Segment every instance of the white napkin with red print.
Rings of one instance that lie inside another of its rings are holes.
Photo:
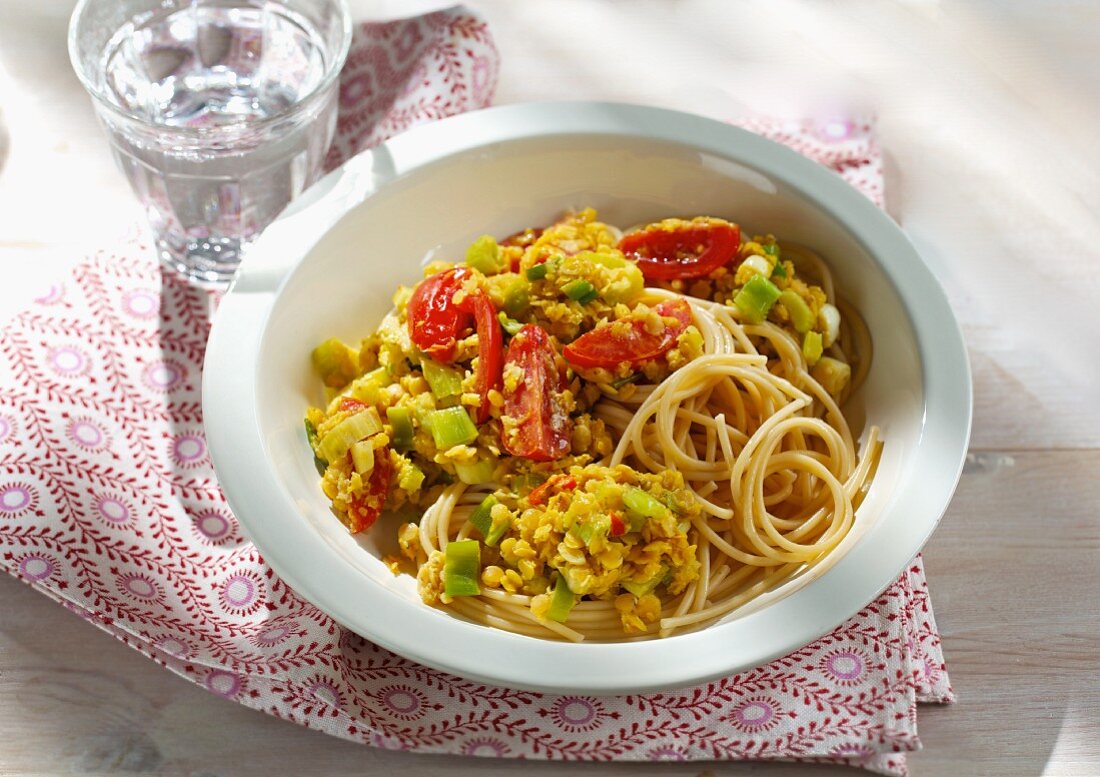
[[[212,471],[201,424],[200,375],[213,297],[162,273],[147,243],[134,237],[115,251],[94,254],[7,325],[0,339],[0,566],[164,666],[220,696],[327,733],[385,748],[487,756],[595,760],[774,759],[852,763],[890,774],[905,774],[905,752],[918,748],[916,702],[946,702],[952,698],[919,556],[884,594],[830,635],[764,667],[678,692],[626,697],[553,696],[486,686],[414,664],[346,631],[291,590],[267,567],[226,506]],[[340,89],[339,133],[328,166],[417,123],[488,105],[500,62],[484,21],[458,6],[412,19],[359,25]],[[830,166],[882,205],[881,161],[868,124],[839,120],[820,123],[749,122],[746,126]]]

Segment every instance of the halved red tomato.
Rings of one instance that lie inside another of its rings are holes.
[[[389,456],[388,446],[375,451],[375,463],[370,475],[365,493],[358,494],[351,499],[344,521],[351,533],[356,534],[369,529],[377,520],[382,511],[392,481],[393,469]]]
[[[481,397],[481,403],[478,408],[476,420],[478,424],[483,424],[489,419],[491,406],[487,396],[490,389],[500,389],[504,354],[501,326],[497,318],[497,312],[492,303],[485,294],[468,295],[458,307],[474,314],[478,336],[478,364],[476,376],[475,390]]]
[[[676,323],[667,323],[663,331],[657,335],[649,332],[643,320],[638,318],[624,322],[606,322],[578,338],[563,348],[563,356],[572,365],[582,368],[599,368],[614,369],[624,362],[635,367],[660,356],[672,348],[680,335],[693,321],[689,304],[680,298],[659,303],[654,309],[663,317],[676,319]]]
[[[508,453],[537,461],[557,460],[569,452],[572,422],[561,403],[560,395],[564,387],[564,377],[556,361],[556,352],[548,334],[536,324],[527,324],[511,339],[505,361],[505,373],[515,371],[520,377],[517,385],[509,392],[505,386],[502,443]]]
[[[695,219],[690,221],[670,220],[650,225],[642,230],[625,235],[620,242],[619,248],[629,258],[635,261],[645,277],[650,280],[667,280],[700,278],[729,263],[736,257],[740,243],[740,230],[737,225],[715,219]]]
[[[454,358],[458,338],[471,324],[471,314],[454,303],[455,294],[469,277],[470,271],[464,267],[457,267],[428,277],[416,286],[407,304],[407,314],[410,337],[413,343],[432,358],[443,363],[450,363]]]

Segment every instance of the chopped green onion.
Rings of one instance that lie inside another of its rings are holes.
[[[441,451],[445,451],[455,446],[467,444],[476,440],[478,433],[477,428],[463,407],[452,407],[439,410],[430,411],[426,416],[427,425],[430,430],[437,448]]]
[[[392,444],[395,449],[399,451],[409,450],[412,446],[414,431],[411,411],[404,407],[391,407],[386,410],[388,420],[393,427]]]
[[[333,462],[347,454],[348,450],[357,442],[382,431],[381,419],[374,408],[367,409],[350,416],[339,423],[325,434],[319,441],[317,452],[319,456],[329,463]]]
[[[361,475],[365,475],[373,470],[375,461],[373,443],[369,440],[363,440],[352,445],[350,450],[355,471]]]
[[[411,493],[419,490],[425,479],[425,473],[417,466],[402,455],[399,459],[399,464],[398,487],[407,492]]]
[[[785,266],[782,261],[777,261],[772,271],[772,277],[784,278],[788,278],[788,273]]]
[[[628,510],[646,518],[663,518],[668,515],[669,509],[657,499],[644,490],[634,487],[627,487],[623,493],[623,501]]]
[[[576,602],[576,598],[570,589],[563,575],[559,575],[552,594],[550,605],[546,614],[547,618],[559,622],[565,622]]]
[[[759,323],[764,321],[769,311],[780,295],[780,290],[772,283],[762,276],[754,275],[735,296],[733,302],[748,323]]]
[[[421,360],[421,369],[429,385],[432,394],[437,400],[444,401],[460,396],[462,392],[462,384],[463,376],[458,370],[439,363],[425,356]]]
[[[778,302],[783,304],[789,315],[791,322],[798,333],[803,334],[810,330],[815,320],[812,312],[802,297],[793,291],[787,290],[780,294]]]
[[[571,281],[565,284],[562,289],[569,298],[582,304],[586,304],[594,299],[598,296],[598,292],[593,284],[587,280],[578,278]]]
[[[634,373],[630,375],[613,381],[611,385],[616,389],[621,388],[626,385],[635,382],[641,377],[640,373]]]
[[[330,338],[316,347],[311,354],[311,361],[326,386],[338,388],[349,383],[358,373],[358,351],[348,346],[337,338]]]
[[[813,366],[820,359],[823,352],[823,343],[821,334],[815,331],[810,331],[805,333],[802,349],[803,354],[809,366]]]
[[[487,538],[490,531],[492,522],[491,515],[492,507],[496,505],[498,501],[494,495],[488,495],[480,504],[469,516],[469,521],[481,532],[482,536]]]
[[[327,463],[316,454],[316,450],[318,445],[318,437],[315,425],[307,417],[304,422],[307,438],[311,448],[314,452],[314,462],[317,473],[323,476],[327,468]]]
[[[508,335],[513,336],[519,332],[523,328],[524,324],[512,319],[503,311],[498,314],[498,319],[502,327]]]
[[[771,242],[773,243],[765,243],[762,247],[763,251],[770,256],[778,257],[780,255],[780,251],[779,247],[777,243]]]
[[[481,235],[468,248],[466,254],[466,264],[486,275],[492,275],[498,273],[503,267],[499,247],[495,239],[488,235]]]
[[[480,594],[479,578],[480,574],[480,543],[476,540],[460,540],[449,542],[446,547],[443,575],[444,592],[448,597],[471,596]]]
[[[455,467],[457,475],[460,481],[469,485],[478,485],[492,481],[495,462],[488,460],[480,460],[475,462],[456,462]]]
[[[529,281],[536,281],[546,278],[550,271],[556,269],[561,262],[561,257],[555,256],[539,264],[533,265],[526,270],[526,276]]]

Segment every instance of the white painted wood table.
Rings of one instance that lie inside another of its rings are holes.
[[[796,115],[809,111],[860,109],[876,112],[887,159],[889,207],[946,286],[967,336],[975,376],[976,414],[971,457],[954,502],[926,550],[927,568],[958,705],[921,708],[919,726],[926,750],[910,758],[914,775],[1096,775],[1100,773],[1100,218],[1100,61],[1095,57],[1100,5],[1086,3],[814,2],[797,0],[739,3],[697,0],[633,2],[476,2],[492,24],[505,62],[497,102],[553,98],[617,99],[665,105],[725,118],[749,112]],[[10,578],[0,579],[0,775],[113,774],[188,775],[351,774],[557,774],[562,766],[386,753],[329,738],[218,699],[176,677]],[[65,27],[72,0],[4,0],[0,7],[0,106],[9,146],[0,174],[0,317],[12,314],[89,248],[109,243],[138,213],[66,60]],[[571,775],[802,774],[807,767],[783,765],[623,765],[570,766]]]

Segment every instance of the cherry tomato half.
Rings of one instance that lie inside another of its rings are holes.
[[[474,314],[478,336],[478,364],[475,385],[475,389],[482,399],[477,409],[476,420],[479,425],[484,423],[489,419],[491,406],[487,394],[492,389],[500,389],[504,354],[503,337],[500,324],[497,318],[497,312],[489,298],[484,293],[466,296],[459,308]]]
[[[599,368],[614,369],[624,362],[634,367],[658,357],[672,348],[680,335],[693,321],[689,304],[680,298],[659,303],[654,309],[664,318],[675,318],[677,323],[667,324],[661,334],[651,334],[642,319],[635,319],[628,322],[629,326],[624,328],[619,322],[603,324],[579,337],[563,349],[563,355],[570,364],[582,368]]]
[[[695,220],[690,221],[666,222],[651,225],[642,230],[625,235],[620,242],[619,248],[629,258],[635,261],[647,280],[667,280],[700,278],[729,263],[736,257],[740,243],[740,228],[736,225],[716,220]]]
[[[504,403],[502,444],[508,453],[537,461],[549,461],[559,459],[570,450],[571,420],[561,404],[560,394],[564,387],[564,376],[558,368],[554,346],[545,330],[534,324],[527,324],[511,339],[505,361],[505,371],[514,366],[522,377],[513,391],[505,390]]]
[[[454,296],[469,276],[470,271],[462,266],[427,277],[416,286],[407,304],[407,314],[410,337],[413,343],[432,358],[443,363],[450,363],[454,358],[458,337],[470,326],[471,314],[454,303]]]
[[[377,520],[382,511],[391,484],[393,469],[389,456],[389,447],[385,447],[375,451],[375,464],[368,481],[366,491],[352,498],[349,505],[344,522],[352,534],[357,534],[370,528]]]

